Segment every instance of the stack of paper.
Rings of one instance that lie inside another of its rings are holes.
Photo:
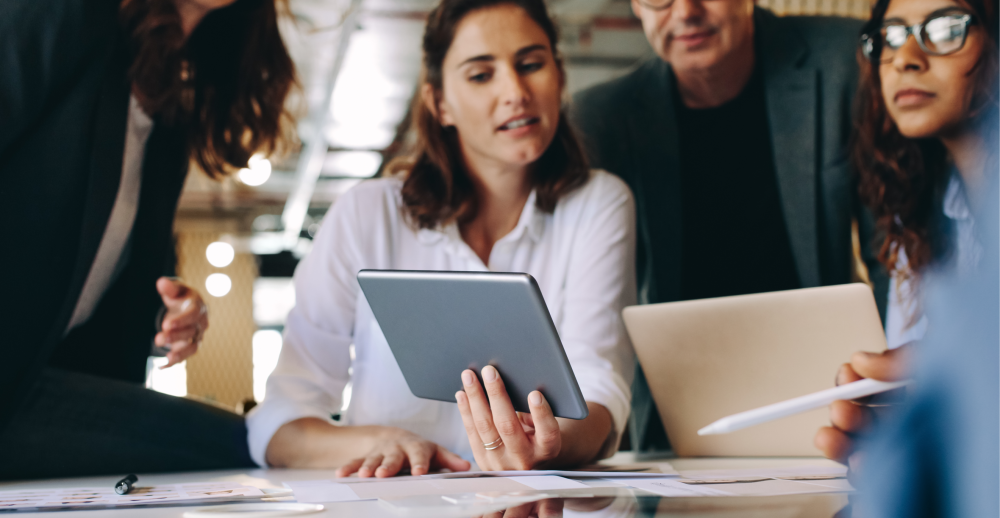
[[[158,504],[201,503],[207,501],[224,501],[237,499],[260,498],[267,496],[263,491],[255,487],[226,482],[213,483],[166,485],[134,488],[128,495],[119,495],[110,487],[94,487],[4,491],[0,492],[0,510],[85,508],[131,506]]]
[[[663,496],[674,497],[701,496],[771,496],[797,494],[839,492],[854,491],[846,479],[846,467],[814,466],[802,466],[789,468],[757,469],[707,470],[681,471],[679,478],[615,478],[615,482]]]
[[[437,477],[436,476],[404,477],[381,479],[353,479],[286,482],[285,485],[293,491],[298,502],[309,503],[320,503],[383,499],[395,499],[419,496],[439,496],[463,494],[524,494],[530,492],[544,492],[571,489],[586,489],[590,486],[563,477],[550,475],[532,475],[512,477],[481,476],[469,477]]]

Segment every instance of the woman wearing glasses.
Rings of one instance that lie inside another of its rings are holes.
[[[997,189],[998,91],[997,0],[879,0],[861,40],[861,79],[854,161],[860,173],[860,195],[872,210],[884,235],[879,259],[892,273],[886,327],[890,352],[881,355],[858,353],[838,372],[838,384],[863,378],[896,379],[905,376],[907,344],[919,341],[930,323],[921,310],[921,278],[937,267],[955,269],[960,273],[975,270],[983,252],[973,218],[987,189]],[[830,458],[847,461],[853,446],[848,434],[862,429],[871,419],[869,408],[842,401],[831,406],[831,426],[818,431],[815,444]]]
[[[604,172],[590,171],[561,107],[565,76],[557,50],[556,31],[542,0],[444,0],[430,13],[423,41],[423,82],[413,118],[418,143],[412,154],[389,165],[390,177],[364,182],[340,198],[326,217],[310,254],[295,272],[296,306],[289,316],[279,363],[267,382],[267,396],[248,418],[250,450],[260,466],[338,468],[338,476],[390,477],[405,469],[416,476],[438,468],[466,470],[472,457],[484,471],[586,463],[615,450],[628,414],[633,359],[620,317],[622,307],[635,301],[634,210],[631,194],[622,181]],[[360,269],[527,271],[536,278],[590,410],[582,421],[557,420],[540,391],[528,395],[530,414],[516,415],[495,368],[447,374],[464,381],[457,405],[413,397],[355,278]],[[349,404],[336,426],[329,417],[341,411],[348,382],[351,387]],[[480,375],[490,396],[488,400],[476,377]]]

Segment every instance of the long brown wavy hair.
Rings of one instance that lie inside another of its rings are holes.
[[[411,118],[416,135],[416,143],[411,154],[393,160],[386,168],[386,173],[405,175],[402,197],[407,213],[418,228],[431,228],[454,221],[464,222],[473,220],[478,210],[473,184],[466,170],[455,128],[443,126],[417,94],[414,99]],[[453,41],[457,26],[465,16],[476,10],[503,4],[519,6],[545,31],[560,71],[563,65],[557,50],[558,37],[555,25],[549,16],[543,0],[443,0],[429,15],[423,39],[423,67],[420,84],[430,84],[439,95],[443,84],[442,67],[445,56]],[[562,111],[553,141],[539,159],[532,165],[531,182],[536,191],[537,208],[545,212],[552,212],[560,198],[585,183],[590,176],[585,154]]]
[[[905,276],[917,276],[929,266],[946,258],[951,253],[946,220],[942,215],[943,196],[949,175],[949,161],[947,150],[937,138],[912,139],[902,136],[887,111],[881,90],[878,52],[872,52],[872,59],[866,59],[859,49],[860,82],[857,98],[852,160],[859,174],[860,199],[873,211],[881,242],[878,259],[889,271]],[[982,132],[988,144],[995,144],[998,138],[997,124],[998,108],[998,24],[996,0],[959,0],[973,13],[986,36],[981,54],[970,74],[973,78],[968,124]],[[881,28],[890,0],[879,0],[873,8],[871,18],[863,30],[864,34],[876,35]],[[905,251],[908,261],[908,269],[899,272],[897,261],[900,251]],[[997,157],[993,156],[987,162],[995,169]]]
[[[120,21],[130,39],[132,61],[129,76],[142,98],[143,107],[168,125],[182,125],[186,131],[189,156],[211,177],[217,178],[247,166],[248,159],[256,152],[267,154],[282,150],[292,139],[292,118],[285,106],[286,97],[295,83],[294,65],[279,34],[275,0],[241,0],[207,14],[186,41],[174,0],[122,0],[119,11]]]

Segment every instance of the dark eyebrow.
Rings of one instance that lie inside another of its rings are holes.
[[[460,67],[473,62],[490,62],[496,59],[495,55],[486,54],[484,55],[474,56],[464,61],[458,65]],[[518,50],[515,56],[520,57],[535,51],[544,50],[548,48],[547,45],[537,44],[535,45],[531,45]]]

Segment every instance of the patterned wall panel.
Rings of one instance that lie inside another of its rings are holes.
[[[252,312],[253,281],[257,276],[257,265],[251,254],[237,252],[233,261],[227,266],[219,268],[209,264],[206,255],[207,246],[220,238],[220,233],[206,230],[186,229],[181,227],[177,235],[178,273],[188,284],[197,288],[209,306],[210,324],[198,353],[187,361],[188,396],[203,398],[233,409],[241,402],[253,397],[252,337],[256,329]],[[225,273],[232,281],[231,291],[220,298],[210,295],[205,287],[206,278],[213,273]]]
[[[870,14],[871,4],[870,0],[759,0],[758,5],[769,9],[780,15],[832,15],[867,19]]]

